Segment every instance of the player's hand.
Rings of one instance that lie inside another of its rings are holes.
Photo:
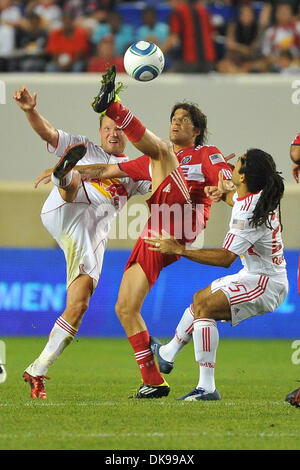
[[[13,97],[21,109],[26,112],[34,109],[37,103],[37,92],[36,92],[32,95],[31,95],[26,87],[27,86],[23,86],[14,92]]]
[[[293,164],[292,171],[293,176],[297,184],[298,182],[299,184],[300,172],[300,164]]]
[[[53,168],[49,169],[47,169],[42,172],[37,178],[34,183],[34,188],[37,188],[39,184],[43,181],[44,184],[48,184],[51,180],[51,176],[53,171]]]
[[[216,186],[208,186],[204,187],[204,189],[205,194],[214,202],[219,202],[221,199],[222,201],[223,194]]]
[[[235,186],[231,180],[224,180],[223,176],[223,172],[222,169],[219,173],[219,179],[218,186],[218,190],[223,194],[227,193],[236,189]]]
[[[152,230],[149,231],[153,237],[144,237],[145,242],[149,245],[148,249],[152,251],[158,251],[164,254],[170,254],[181,255],[182,253],[183,247],[173,236],[169,235],[166,231],[162,230],[162,235]]]

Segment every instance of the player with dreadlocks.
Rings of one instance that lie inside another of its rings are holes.
[[[238,161],[233,172],[232,179],[235,189],[227,192],[221,174],[218,188],[226,202],[233,207],[229,228],[221,249],[212,249],[188,250],[172,237],[153,237],[146,240],[150,249],[167,254],[180,255],[202,264],[228,267],[242,254],[243,269],[236,274],[217,279],[207,287],[197,292],[194,296],[192,305],[186,309],[184,315],[194,315],[193,327],[186,331],[185,344],[193,336],[196,361],[199,363],[200,371],[199,381],[195,389],[178,399],[187,401],[220,400],[221,396],[215,386],[215,378],[214,373],[219,336],[216,322],[221,320],[230,321],[233,326],[250,317],[274,311],[285,299],[288,289],[288,283],[281,234],[280,201],[284,191],[283,177],[277,172],[273,157],[260,149],[249,149]],[[160,367],[172,362],[169,352],[168,345],[155,348]],[[207,187],[206,194],[214,194],[217,188]]]

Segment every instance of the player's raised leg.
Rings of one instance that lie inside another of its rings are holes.
[[[149,130],[124,106],[119,102],[115,86],[116,69],[113,65],[102,77],[102,85],[99,93],[92,104],[93,108],[96,112],[105,112],[107,116],[111,118],[122,130],[135,147],[143,153],[149,155],[151,159],[152,173],[152,194],[167,176],[180,165],[174,153],[171,143],[163,140]]]
[[[82,320],[84,314],[88,308],[90,299],[93,291],[93,279],[87,275],[79,275],[71,284],[67,291],[67,301],[66,308],[62,315],[57,319],[50,333],[47,344],[37,359],[27,367],[23,375],[25,380],[31,386],[31,397],[46,399],[47,395],[44,383],[49,368],[58,358],[67,346],[71,343],[77,332]]]
[[[116,312],[121,323],[127,335],[129,341],[134,351],[136,361],[142,376],[143,383],[135,398],[157,398],[168,395],[170,388],[161,375],[155,362],[153,354],[150,348],[150,338],[144,321],[141,315],[141,310],[143,302],[149,291],[149,282],[144,272],[139,264],[135,263],[127,269],[124,273],[119,292],[116,307]]]
[[[231,320],[231,312],[227,297],[220,289],[212,294],[209,286],[205,294],[200,290],[195,294],[193,302],[194,315],[193,330],[193,335],[195,358],[199,365],[199,380],[196,388],[186,395],[182,396],[177,400],[196,401],[208,400],[212,401],[222,399],[215,385],[215,372],[216,356],[219,340],[219,336],[216,321],[221,320]]]

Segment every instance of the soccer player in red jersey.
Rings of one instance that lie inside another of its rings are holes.
[[[290,148],[290,157],[293,162],[292,173],[296,183],[299,183],[300,167],[300,132],[292,142]],[[293,406],[300,407],[300,387],[295,390],[286,396],[286,400]],[[300,257],[299,255],[298,278],[298,292],[300,296]]]
[[[208,185],[217,186],[219,170],[223,170],[225,178],[231,178],[231,171],[223,156],[217,147],[203,145],[206,134],[206,117],[195,105],[184,103],[176,104],[171,112],[170,142],[162,140],[145,127],[132,113],[115,99],[114,86],[115,73],[111,68],[103,77],[103,85],[93,104],[95,112],[105,112],[123,131],[129,140],[145,155],[124,165],[90,165],[77,167],[83,178],[103,178],[129,175],[133,180],[146,179],[152,180],[152,197],[147,201],[150,209],[165,206],[166,212],[176,204],[183,210],[170,220],[169,227],[162,226],[163,215],[153,223],[153,210],[144,231],[137,242],[127,263],[119,291],[116,307],[116,312],[133,348],[142,377],[143,383],[135,398],[156,398],[168,395],[170,389],[158,369],[151,350],[149,333],[140,312],[145,298],[164,267],[180,258],[177,256],[167,256],[149,251],[143,237],[149,235],[149,229],[156,229],[160,234],[164,227],[173,234],[180,225],[181,229],[188,220],[191,230],[175,237],[183,244],[195,238],[197,230],[201,230],[201,223],[196,227],[199,213],[195,209],[196,204],[203,206],[203,222],[204,228],[209,215],[211,201],[204,192],[204,186]]]

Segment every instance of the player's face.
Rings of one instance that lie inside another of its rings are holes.
[[[172,118],[170,126],[170,139],[173,144],[185,146],[191,146],[194,144],[195,138],[200,132],[200,130],[195,129],[189,113],[189,112],[183,109],[179,108],[175,112]]]
[[[126,143],[126,138],[122,130],[118,128],[114,121],[105,115],[102,121],[102,124],[99,130],[101,143],[102,148],[108,153],[117,155],[123,153],[125,149]]]
[[[244,174],[240,174],[239,171],[240,170],[242,166],[242,161],[240,160],[246,156],[244,155],[240,157],[239,158],[236,164],[232,173],[232,181],[236,187],[237,186],[238,186],[243,182],[244,178]]]

